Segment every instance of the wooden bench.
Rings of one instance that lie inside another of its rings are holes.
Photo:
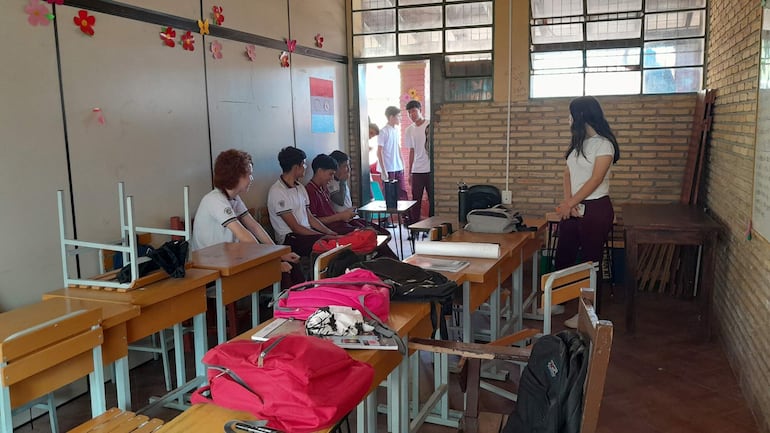
[[[144,415],[140,415],[133,412],[112,408],[103,414],[80,425],[69,431],[69,433],[151,433],[159,429],[165,423],[161,420],[156,418],[151,419]]]

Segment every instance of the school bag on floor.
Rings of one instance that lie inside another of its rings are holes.
[[[448,332],[444,315],[450,313],[453,299],[459,292],[459,287],[454,281],[448,280],[443,274],[390,258],[383,257],[372,260],[361,262],[357,266],[371,271],[388,284],[392,285],[391,300],[407,302],[429,302],[431,306],[431,320],[434,332],[439,328],[441,332],[441,338],[446,339]]]
[[[238,340],[218,345],[207,352],[202,361],[207,367],[207,377],[209,385],[198,389],[192,396],[192,403],[212,403],[229,409],[248,412],[260,419],[267,421],[267,426],[288,433],[309,433],[329,427],[347,415],[368,393],[373,382],[374,370],[371,365],[352,359],[346,351],[329,341],[304,335],[287,334],[261,342]]]
[[[567,330],[554,335],[544,335],[533,346],[530,358],[522,374],[519,385],[517,403],[504,428],[502,433],[579,433],[582,418],[583,388],[587,374],[588,358],[588,349],[584,339],[577,331]]]

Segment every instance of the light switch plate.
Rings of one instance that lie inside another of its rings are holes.
[[[512,204],[512,191],[508,190],[502,192],[502,203],[508,205]]]

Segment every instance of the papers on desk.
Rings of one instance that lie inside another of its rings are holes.
[[[442,259],[427,257],[416,257],[409,261],[412,264],[421,268],[435,271],[454,272],[458,272],[469,265],[469,261],[454,260]]]
[[[389,338],[373,334],[365,334],[354,336],[338,336],[318,337],[329,340],[339,347],[348,349],[398,350],[398,346],[394,338]],[[276,318],[269,324],[252,335],[251,339],[255,341],[266,341],[271,338],[279,335],[290,334],[306,334],[304,321],[290,319]]]

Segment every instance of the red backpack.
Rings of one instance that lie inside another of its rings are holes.
[[[326,238],[317,240],[313,246],[313,252],[319,254],[328,251],[341,245],[351,244],[351,250],[357,254],[367,254],[372,252],[377,246],[377,232],[372,229],[360,229],[335,238]]]
[[[248,412],[260,419],[266,420],[269,427],[290,433],[312,432],[329,427],[347,415],[368,393],[373,381],[374,369],[368,364],[354,360],[342,349],[330,342],[319,338],[295,334],[287,334],[261,342],[238,340],[218,345],[207,352],[202,361],[207,367],[209,385],[198,389],[192,396],[192,404],[207,402],[234,410]]]

